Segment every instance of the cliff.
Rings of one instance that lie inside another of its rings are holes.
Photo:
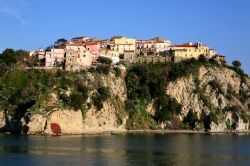
[[[156,64],[138,64],[130,67],[126,70],[121,66],[105,72],[106,68],[98,69],[92,69],[78,73],[71,73],[60,71],[29,71],[23,70],[12,73],[5,78],[1,78],[1,86],[16,86],[11,83],[17,76],[25,73],[29,76],[18,80],[23,82],[16,93],[12,91],[4,91],[0,88],[2,94],[6,94],[11,93],[15,98],[20,98],[23,100],[21,104],[26,103],[20,108],[20,104],[19,100],[10,100],[15,102],[16,108],[8,106],[8,116],[11,124],[13,120],[20,120],[22,125],[20,131],[30,134],[53,134],[51,124],[58,124],[62,134],[77,134],[132,130],[135,129],[189,129],[203,131],[219,132],[230,131],[237,131],[244,132],[249,130],[250,110],[250,79],[239,69],[226,66],[222,66],[213,62],[205,62],[191,61],[175,64],[176,63]],[[0,111],[0,126],[4,132],[13,130],[6,127],[4,114]],[[27,102],[34,100],[33,104],[28,106]]]
[[[198,75],[192,75],[187,77],[181,78],[173,82],[169,83],[166,89],[166,93],[175,98],[178,102],[182,104],[182,111],[180,117],[183,120],[187,115],[190,110],[197,114],[197,125],[200,120],[204,120],[207,115],[212,119],[208,129],[213,132],[218,132],[227,130],[246,131],[249,129],[249,105],[250,101],[249,97],[250,93],[249,84],[247,86],[247,82],[242,82],[241,77],[234,71],[227,68],[221,67],[216,67],[210,68],[200,67]],[[249,78],[246,79],[249,81]]]

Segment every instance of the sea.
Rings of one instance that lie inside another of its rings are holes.
[[[176,133],[174,134],[128,134],[106,135],[92,135],[70,136],[36,136],[14,135],[0,135],[0,165],[5,166],[86,166],[158,166],[177,165],[184,166],[188,165],[193,166],[197,165],[206,166],[222,166],[220,165],[231,166],[250,165],[250,135],[226,134],[184,134]]]

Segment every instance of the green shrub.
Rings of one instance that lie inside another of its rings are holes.
[[[97,89],[97,92],[92,98],[94,104],[97,109],[97,110],[101,110],[103,107],[103,102],[107,100],[110,96],[109,88],[107,87],[101,87]]]
[[[98,65],[96,69],[96,70],[98,73],[108,75],[110,71],[110,66],[108,65]]]
[[[134,112],[135,110],[135,105],[133,101],[128,99],[125,101],[125,109],[128,114],[129,112],[129,114]]]
[[[116,77],[119,77],[121,75],[121,71],[120,68],[116,67],[114,67],[114,69]]]
[[[97,72],[95,71],[97,70],[93,67],[92,67],[88,69],[88,72],[93,73]]]
[[[61,93],[63,94],[60,94],[60,98],[65,104],[69,104],[71,100],[69,96],[68,97],[65,93]]]
[[[111,65],[112,61],[110,58],[99,56],[97,61],[103,64]]]
[[[98,109],[96,110],[101,110],[103,107],[103,102],[99,94],[96,94],[96,95],[92,97],[92,99],[94,106]]]
[[[166,95],[161,96],[156,100],[157,104],[157,108],[156,117],[155,117],[158,122],[158,120],[163,121],[170,120],[171,116],[171,115],[175,114],[179,114],[180,113],[182,108],[181,104],[179,104],[176,100],[165,94]]]
[[[183,122],[186,124],[188,124],[191,128],[195,128],[197,123],[199,122],[199,120],[196,112],[192,111],[194,110],[189,110],[188,114],[185,116],[187,117],[185,117]]]
[[[8,68],[6,64],[4,63],[0,63],[0,78],[2,76],[7,72]],[[0,54],[0,56],[1,56],[1,55]]]
[[[221,86],[217,80],[212,80],[207,83],[213,88],[211,89],[218,90],[216,91],[220,94],[224,94],[224,92],[221,87]]]
[[[79,84],[77,85],[77,89],[80,93],[81,91],[81,93],[83,97],[84,102],[87,100],[88,96],[88,87],[81,84]]]
[[[81,109],[84,102],[84,100],[82,94],[78,92],[73,92],[72,94],[71,92],[70,99],[70,105],[76,110]]]
[[[99,89],[97,90],[100,96],[101,100],[105,101],[106,100],[110,97],[110,95],[109,88],[107,87],[99,87],[101,88],[97,88]]]

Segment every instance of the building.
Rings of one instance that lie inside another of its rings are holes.
[[[145,53],[144,55],[148,54],[149,53],[155,53],[156,51],[155,47],[155,43],[151,40],[137,40],[136,43],[137,53],[139,54],[141,52]]]
[[[159,41],[154,43],[155,51],[157,53],[168,51],[171,45],[171,42],[167,40],[166,41],[162,41],[162,42]]]
[[[226,64],[226,61],[225,56],[219,55],[217,54],[213,56],[210,58],[213,59],[218,63],[221,64]]]
[[[89,37],[83,36],[79,36],[81,37],[76,37],[71,39],[72,42],[77,43],[82,43],[90,39]]]
[[[95,61],[95,56],[89,51],[85,48],[84,44],[78,43],[70,43],[66,45],[66,58],[65,69],[68,71],[80,71],[81,69],[85,69],[90,67],[92,66],[92,62]]]
[[[217,55],[219,54],[215,51],[217,50],[211,49],[209,49],[209,58],[211,58]]]
[[[195,43],[189,42],[189,43],[178,45],[171,46],[170,49],[171,54],[174,58],[175,61],[180,61],[182,60],[194,58],[197,59],[202,55],[205,55],[203,56],[208,57],[209,55],[209,47],[207,46],[202,45],[202,42]]]
[[[111,42],[112,44],[110,46],[111,51],[116,51],[120,54],[124,54],[124,51],[134,51],[135,53],[136,49],[136,39],[133,38],[129,38],[120,36],[116,36],[111,38]]]
[[[150,55],[155,54],[162,52],[168,51],[169,50],[171,45],[171,41],[169,40],[165,40],[165,39],[160,37],[156,37],[156,38],[149,40],[138,40],[136,43],[137,53],[143,52]]]
[[[41,48],[40,48],[37,55],[39,61],[40,60],[41,60],[45,58],[45,53],[43,49]]]
[[[134,51],[124,51],[124,55],[123,59],[126,61],[130,62],[131,64],[136,58],[136,56]]]
[[[65,58],[66,49],[65,51],[65,45],[60,45],[62,46],[57,46],[53,48],[49,51],[46,51],[45,60],[45,66],[48,67],[60,67],[64,64]]]
[[[29,52],[29,56],[32,57],[37,56],[37,54],[38,54],[36,50],[33,50]]]
[[[119,62],[120,62],[119,53],[115,51],[113,51],[106,49],[101,49],[99,52],[100,56],[110,58],[111,59],[113,64],[115,64]]]
[[[84,45],[88,51],[89,51],[94,55],[96,55],[96,60],[98,57],[98,56],[100,48],[100,44],[96,42],[91,43],[93,42],[89,43],[91,42],[87,43],[84,43]]]

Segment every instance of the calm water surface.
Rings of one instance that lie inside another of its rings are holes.
[[[108,135],[90,136],[71,136],[55,137],[33,136],[22,136],[0,135],[0,166],[47,166],[51,165],[64,166],[103,165],[113,166],[132,165],[209,165],[250,165],[250,136],[246,135],[241,136],[237,135],[213,135],[191,134],[167,134],[163,135],[159,134],[128,134],[112,136]]]

